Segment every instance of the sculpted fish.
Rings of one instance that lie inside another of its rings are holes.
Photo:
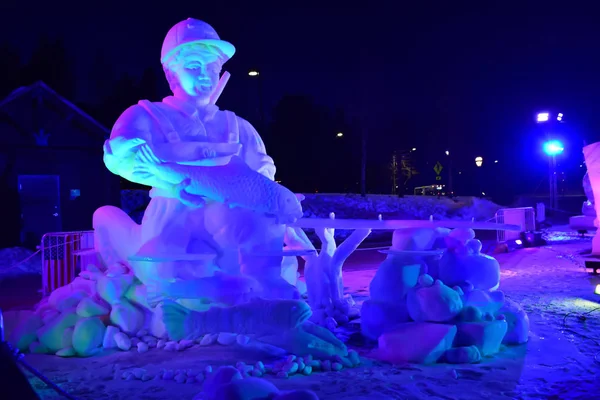
[[[259,297],[262,289],[259,283],[251,277],[244,275],[235,275],[225,274],[220,271],[216,271],[213,276],[194,279],[179,280],[174,282],[150,281],[146,282],[147,303],[152,307],[165,300],[188,299],[195,299],[202,298],[225,305],[235,305],[249,300],[255,297]]]
[[[173,163],[161,163],[155,157],[147,156],[141,160],[141,164],[136,167],[136,172],[144,172],[150,174],[159,179],[174,185],[173,189],[178,193],[182,202],[191,206],[202,206],[205,198],[234,207],[238,207],[251,210],[275,217],[278,223],[291,223],[303,216],[301,204],[296,195],[286,188],[253,170],[239,156],[233,156],[228,164],[213,166],[190,166]]]
[[[200,312],[191,310],[172,301],[167,301],[162,305],[163,321],[169,336],[172,340],[195,339],[207,334],[222,332],[233,332],[241,334],[272,335],[297,328],[310,318],[312,311],[306,302],[299,300],[269,300],[257,298],[245,303],[229,307],[214,307],[206,311]]]

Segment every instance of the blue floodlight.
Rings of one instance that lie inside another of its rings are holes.
[[[554,156],[560,154],[564,151],[564,147],[562,143],[560,141],[554,140],[550,140],[552,141],[545,142],[543,146],[543,149],[546,154],[550,156]]]

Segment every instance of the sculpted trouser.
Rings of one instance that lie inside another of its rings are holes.
[[[133,268],[137,277],[144,283],[150,280],[170,280],[177,277],[186,280],[211,276],[217,266],[224,272],[230,274],[244,273],[257,279],[267,292],[267,297],[272,292],[275,297],[296,297],[295,289],[281,278],[281,269],[282,257],[276,253],[282,252],[284,225],[276,225],[261,215],[247,210],[230,208],[219,203],[211,203],[201,208],[191,208],[172,198],[156,196],[151,201],[146,210],[141,226],[136,224],[122,211],[113,207],[103,207],[94,214],[94,228],[97,232],[96,245],[104,261],[122,259]],[[217,255],[216,264],[204,261],[144,262],[127,262],[128,258],[136,253],[142,255],[167,255],[175,258],[179,255],[194,253],[213,253]]]

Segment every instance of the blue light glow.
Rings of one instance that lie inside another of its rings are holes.
[[[564,147],[562,143],[561,142],[556,140],[552,140],[544,143],[543,148],[545,153],[550,156],[554,156],[560,154],[564,151]]]

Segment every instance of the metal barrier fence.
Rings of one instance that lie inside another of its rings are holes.
[[[81,270],[81,267],[94,262],[96,255],[94,248],[94,231],[78,231],[74,232],[55,232],[45,234],[42,238],[40,247],[42,254],[42,287],[44,296],[49,295],[53,290],[66,285],[72,282]]]
[[[496,223],[507,224],[512,224],[521,226],[521,232],[498,230],[497,233],[497,239],[498,243],[503,243],[507,241],[519,239],[522,232],[535,231],[536,224],[535,215],[535,211],[533,207],[522,207],[520,208],[511,208],[501,209],[496,212],[495,217]]]

